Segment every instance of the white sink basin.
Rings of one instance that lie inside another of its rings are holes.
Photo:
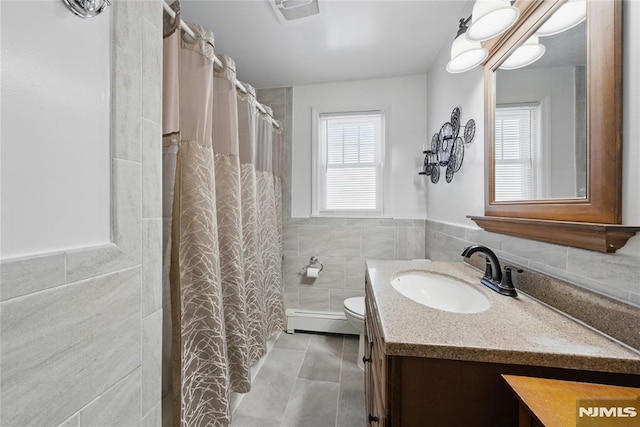
[[[407,272],[398,274],[391,282],[392,287],[406,297],[416,302],[429,307],[449,312],[460,313],[478,313],[487,310],[490,306],[490,301],[485,295],[465,282],[446,276],[434,273],[424,272]]]

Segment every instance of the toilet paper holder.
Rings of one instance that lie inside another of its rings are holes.
[[[304,267],[303,268],[302,270],[305,274],[308,268],[318,268],[318,264],[319,266],[319,272],[321,272],[322,271],[324,266],[323,265],[318,259],[316,256],[311,256],[310,259],[309,264]]]

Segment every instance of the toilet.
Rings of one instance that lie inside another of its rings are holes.
[[[364,369],[363,357],[364,355],[364,337],[365,325],[364,321],[365,313],[365,306],[364,297],[353,297],[344,300],[343,306],[345,315],[351,325],[357,329],[359,333],[359,346],[357,363],[359,368]]]

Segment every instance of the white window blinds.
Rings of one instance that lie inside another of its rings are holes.
[[[537,151],[540,138],[538,125],[540,112],[540,105],[497,106],[495,116],[494,151],[494,172],[495,180],[494,197],[496,201],[509,201],[535,199],[535,194]]]
[[[316,214],[322,215],[359,214],[373,215],[382,214],[382,149],[383,143],[382,138],[383,116],[381,112],[368,112],[366,113],[338,114],[320,114],[318,126],[318,151],[316,156],[317,184]]]

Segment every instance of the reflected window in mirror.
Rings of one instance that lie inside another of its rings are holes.
[[[555,199],[578,199],[587,197],[586,66],[587,61],[586,22],[582,23],[568,30],[549,36],[539,38],[539,42],[545,46],[545,53],[540,59],[527,66],[513,70],[497,69],[495,73],[496,89],[494,143],[494,201],[513,201]]]
[[[539,123],[542,107],[540,103],[532,103],[528,104],[504,104],[496,106],[494,135],[495,201],[530,200],[538,197],[544,185],[539,181],[543,174],[541,167],[543,163],[542,157],[540,129]]]

